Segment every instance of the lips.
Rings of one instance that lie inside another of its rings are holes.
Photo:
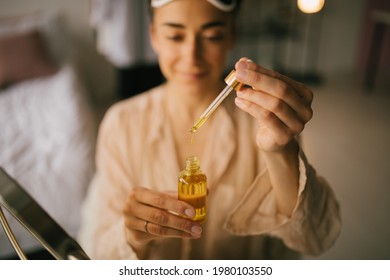
[[[191,79],[192,80],[196,79],[200,79],[208,75],[207,74],[206,72],[179,72],[180,75],[187,79]]]

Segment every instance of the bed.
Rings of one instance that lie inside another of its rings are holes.
[[[96,117],[86,88],[69,51],[69,45],[63,32],[61,23],[58,19],[58,15],[36,13],[28,16],[0,19],[0,166],[23,186],[26,190],[64,229],[72,237],[76,237],[80,224],[80,209],[94,170],[94,154],[96,134]],[[33,252],[41,249],[39,243],[7,213],[5,213],[17,239],[26,253]],[[0,258],[6,259],[16,255],[0,227]]]

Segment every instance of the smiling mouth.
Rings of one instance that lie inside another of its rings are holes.
[[[182,72],[181,75],[186,78],[189,79],[200,79],[206,76],[206,73],[203,72],[191,73]]]

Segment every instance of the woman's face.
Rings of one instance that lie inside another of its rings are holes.
[[[154,18],[150,29],[152,45],[158,56],[160,67],[166,79],[171,83],[177,83],[181,85],[203,88],[208,85],[215,85],[219,82],[224,69],[225,62],[228,51],[232,48],[234,39],[233,15],[220,11],[208,2],[203,0],[177,0],[154,10]]]

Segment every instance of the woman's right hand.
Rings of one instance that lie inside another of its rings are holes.
[[[126,234],[127,242],[135,249],[140,249],[152,240],[156,239],[169,237],[195,239],[201,237],[202,229],[199,223],[189,220],[195,216],[195,211],[193,207],[187,203],[179,200],[168,194],[155,191],[142,187],[135,187],[128,196],[123,212],[125,217]]]

